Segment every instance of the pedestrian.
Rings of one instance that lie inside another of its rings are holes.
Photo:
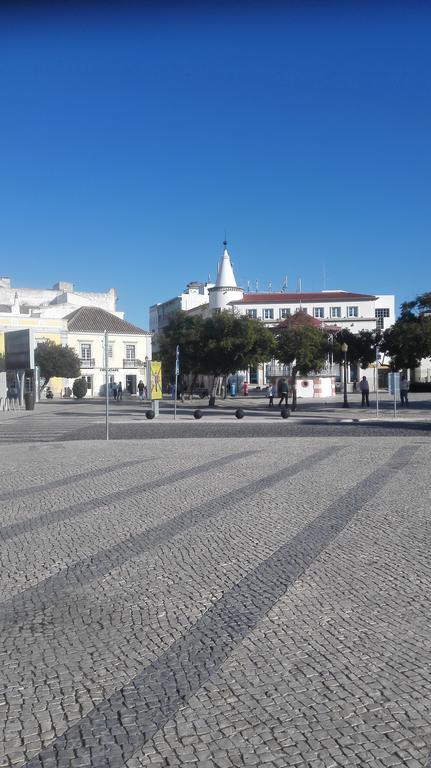
[[[119,382],[117,390],[117,399],[118,401],[122,401],[122,395],[123,393],[122,386],[121,382]]]
[[[359,386],[361,393],[362,397],[361,406],[362,407],[366,406],[369,407],[369,384],[367,379],[364,375]]]
[[[280,391],[281,395],[279,406],[280,408],[284,400],[286,404],[287,407],[288,403],[288,383],[286,379],[282,379]]]
[[[272,407],[273,405],[274,397],[275,397],[277,393],[277,389],[275,383],[273,383],[268,385],[268,394],[269,400],[268,407]]]
[[[113,398],[115,402],[117,399],[117,392],[118,392],[117,388],[117,384],[114,382],[113,381],[112,388]]]
[[[141,379],[138,383],[138,387],[139,399],[142,401],[144,398],[145,386],[142,380]]]
[[[244,381],[243,387],[243,391],[244,397],[246,397],[248,396],[248,392],[249,386],[247,381]]]
[[[403,406],[408,407],[409,403],[408,402],[408,398],[409,384],[408,380],[406,376],[401,377],[400,386],[400,394],[401,406]]]

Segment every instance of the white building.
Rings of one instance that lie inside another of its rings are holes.
[[[100,308],[92,307],[81,307],[66,317],[67,327],[67,344],[78,352],[81,363],[81,375],[87,379],[88,394],[97,396],[103,393],[105,382],[105,331],[108,331],[108,357],[110,382],[122,383],[123,390],[136,395],[139,379],[146,381],[148,362],[151,358],[151,334],[136,326]],[[64,386],[73,386],[69,380]]]
[[[340,329],[347,328],[351,333],[356,333],[362,330],[374,330],[378,328],[384,330],[392,325],[395,321],[395,299],[393,295],[372,295],[356,293],[340,290],[326,290],[317,292],[275,293],[244,293],[240,299],[230,302],[230,306],[236,311],[254,318],[259,319],[266,324],[273,325],[298,312],[303,312],[320,321],[323,326],[336,324]]]
[[[189,311],[199,307],[209,306],[209,290],[213,287],[212,283],[189,282],[182,293],[175,297],[167,301],[155,304],[150,307],[149,320],[150,333],[157,334],[168,323],[171,316],[180,310]]]
[[[81,360],[81,374],[87,378],[88,394],[97,396],[102,393],[105,382],[104,331],[109,331],[108,345],[110,380],[122,383],[123,389],[135,393],[138,380],[144,376],[147,360],[151,359],[151,334],[124,320],[124,313],[116,310],[117,293],[113,288],[106,292],[78,292],[71,283],[58,283],[51,289],[13,288],[8,277],[0,279],[0,355],[4,355],[4,332],[27,328],[32,330],[35,346],[44,341],[51,341],[74,348]],[[59,396],[74,383],[66,379],[53,379],[50,383],[55,396]]]

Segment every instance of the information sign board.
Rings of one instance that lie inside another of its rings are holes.
[[[162,382],[161,361],[150,361],[150,384],[151,400],[160,400],[162,397]]]
[[[5,346],[5,364],[6,370],[28,370],[34,368],[34,348],[33,331],[30,329],[21,329],[23,330],[9,331],[4,332]]]

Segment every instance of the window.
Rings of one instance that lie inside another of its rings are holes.
[[[135,345],[126,345],[126,360],[130,361],[135,360]]]
[[[281,308],[279,311],[279,315],[280,319],[284,319],[290,316],[291,314],[291,309],[289,308]]]
[[[383,329],[384,327],[384,318],[388,318],[390,314],[389,309],[390,308],[379,308],[375,310],[376,324],[376,328],[379,329]]]
[[[255,309],[247,309],[246,311],[246,315],[254,319],[257,319],[257,310]]]
[[[348,317],[358,317],[358,306],[348,306],[347,309],[347,313]]]
[[[331,307],[330,314],[332,318],[340,318],[341,316],[341,307],[337,306],[339,307]]]
[[[308,309],[301,306],[295,309],[295,313],[299,313],[308,314]]]
[[[272,320],[274,317],[274,310],[271,308],[267,308],[263,309],[263,318],[267,320]]]
[[[86,381],[87,385],[87,390],[92,390],[92,376],[85,376],[83,377]]]
[[[315,307],[313,310],[313,316],[316,318],[324,318],[324,307]]]
[[[91,344],[90,344],[84,343],[86,344],[81,344],[81,359],[84,360],[90,360],[91,358]]]

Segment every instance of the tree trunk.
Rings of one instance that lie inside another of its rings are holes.
[[[292,370],[291,380],[292,392],[292,401],[291,410],[295,412],[297,405],[297,392],[296,383],[297,369],[295,366]]]
[[[210,396],[209,397],[209,401],[208,406],[211,407],[215,407],[216,394],[219,378],[218,376],[214,376],[213,381],[213,383]]]

